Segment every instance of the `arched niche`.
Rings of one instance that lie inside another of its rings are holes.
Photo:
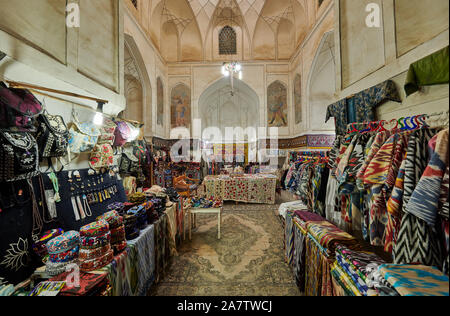
[[[173,129],[183,127],[190,129],[191,125],[192,116],[191,115],[191,91],[189,87],[183,83],[179,83],[171,89],[171,128]]]
[[[207,128],[216,127],[221,131],[225,141],[232,141],[232,139],[225,139],[225,129],[228,127],[234,128],[239,127],[245,130],[249,127],[256,128],[260,126],[259,102],[259,98],[256,92],[241,80],[235,79],[234,84],[234,95],[231,95],[231,87],[230,78],[222,78],[206,89],[199,98],[199,110],[202,127],[202,131]],[[257,141],[252,139],[246,141]]]
[[[124,61],[124,94],[127,102],[127,106],[122,116],[127,119],[143,122],[146,125],[144,131],[146,136],[151,136],[152,130],[152,88],[143,58],[133,38],[129,35],[125,33]]]
[[[289,122],[288,117],[287,86],[279,80],[276,80],[268,86],[267,91],[267,97],[268,119],[268,127],[276,127],[281,128],[288,127]]]
[[[308,124],[310,130],[325,131],[333,131],[335,128],[333,122],[325,123],[325,116],[328,106],[333,102],[336,89],[336,85],[335,52],[334,32],[328,32],[323,37],[316,53],[310,72],[307,86],[309,117]]]

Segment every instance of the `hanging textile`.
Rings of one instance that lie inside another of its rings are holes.
[[[388,80],[373,87],[361,92],[350,98],[342,100],[328,107],[326,118],[327,123],[332,116],[336,119],[336,135],[344,135],[346,132],[348,124],[357,122],[360,123],[367,121],[371,122],[375,120],[375,111],[376,107],[387,101],[393,101],[401,103],[401,99],[395,84],[392,80]]]
[[[408,96],[420,90],[420,87],[432,85],[443,84],[449,83],[449,47],[447,47],[411,65],[407,75],[405,86],[406,95]]]

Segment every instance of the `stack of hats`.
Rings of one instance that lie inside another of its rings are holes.
[[[45,232],[37,242],[33,244],[33,251],[42,259],[43,259],[48,256],[48,253],[46,245],[50,240],[63,234],[65,232],[61,229],[55,229]]]
[[[128,196],[128,200],[132,203],[138,203],[136,204],[144,203],[147,199],[146,195],[145,194],[141,192],[137,192],[137,193],[132,194]]]
[[[85,226],[80,229],[80,247],[81,247],[79,256],[80,262],[80,270],[86,272],[98,270],[109,264],[113,259],[114,253],[111,247],[111,234],[108,222],[104,220],[101,220]]]
[[[148,218],[147,211],[144,205],[141,205],[134,207],[127,212],[128,215],[132,215],[136,217],[137,219],[137,227],[141,230],[145,229],[148,225]]]
[[[97,218],[97,220],[105,220],[109,225],[111,236],[111,245],[116,255],[120,253],[125,250],[127,246],[125,229],[123,217],[119,215],[118,211],[111,211]]]
[[[130,241],[135,239],[139,237],[140,233],[140,231],[138,227],[137,226],[137,217],[134,215],[125,214],[123,217],[124,219],[125,230],[126,236],[126,240]]]
[[[124,203],[120,202],[115,202],[111,204],[108,207],[108,211],[117,211],[119,214],[122,213],[122,212],[124,208]]]
[[[67,266],[73,264],[78,264],[77,260],[79,255],[80,245],[80,234],[75,231],[70,231],[58,236],[53,238],[47,242],[46,246],[48,253],[49,257],[46,266],[46,273],[51,276],[55,276],[65,272]]]

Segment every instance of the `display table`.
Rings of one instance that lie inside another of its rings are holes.
[[[276,200],[276,186],[277,180],[276,176],[265,174],[259,174],[257,175],[225,176],[207,176],[204,181],[206,197],[227,201],[231,201],[247,203],[264,204],[275,204]]]
[[[189,213],[189,239],[192,240],[192,229],[193,225],[195,228],[196,224],[196,215],[201,214],[217,214],[218,218],[218,238],[220,241],[221,237],[221,222],[222,218],[221,216],[222,212],[222,208],[192,208],[188,211]]]
[[[128,241],[128,245],[127,250],[114,258],[113,262],[100,271],[107,271],[112,289],[111,296],[145,296],[153,283],[155,276],[155,226],[150,224],[146,229],[142,230],[140,236],[134,240]]]

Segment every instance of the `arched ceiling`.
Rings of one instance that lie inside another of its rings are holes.
[[[309,16],[314,12],[316,1],[308,0],[145,0],[149,2],[144,9],[150,11],[146,14],[148,21],[142,21],[148,28],[150,36],[161,51],[164,58],[169,45],[172,49],[171,57],[166,59],[170,61],[201,61],[215,58],[212,53],[208,55],[206,47],[212,42],[213,30],[219,25],[230,22],[232,16],[235,25],[242,30],[242,40],[246,49],[242,54],[243,59],[288,59],[306,35],[313,22]],[[166,38],[171,38],[170,43],[164,43]]]

